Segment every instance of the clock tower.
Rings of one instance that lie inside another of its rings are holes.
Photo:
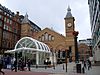
[[[71,13],[71,10],[69,6],[67,10],[68,11],[66,17],[64,18],[65,20],[65,31],[66,37],[72,37],[74,35],[72,33],[75,29],[74,22],[75,20]]]
[[[71,13],[71,10],[69,6],[68,5],[67,14],[64,19],[65,21],[65,27],[66,41],[66,49],[69,50],[70,50],[71,55],[70,53],[71,56],[70,56],[72,60],[75,60],[75,42],[73,33],[75,30],[75,26],[74,22],[75,20]]]

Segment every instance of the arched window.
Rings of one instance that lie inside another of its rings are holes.
[[[37,38],[40,40],[38,41],[41,41],[41,37]]]
[[[49,33],[49,41],[51,41],[51,35]]]
[[[52,35],[51,40],[54,40],[54,36],[53,37]]]
[[[42,35],[42,41],[44,41],[44,35]]]
[[[45,36],[45,40],[48,41],[48,33],[46,31]]]

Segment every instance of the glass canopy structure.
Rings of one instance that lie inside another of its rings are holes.
[[[20,39],[16,44],[14,50],[8,50],[4,52],[7,53],[13,53],[17,52],[18,53],[22,52],[23,57],[24,56],[28,56],[26,57],[32,58],[30,59],[35,61],[35,64],[40,65],[38,64],[42,64],[45,62],[42,60],[46,60],[45,59],[50,57],[50,54],[51,52],[48,46],[45,44],[34,39],[30,37],[24,37]]]

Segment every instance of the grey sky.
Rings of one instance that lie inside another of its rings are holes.
[[[87,1],[89,0],[0,0],[0,3],[4,6],[11,10],[12,11],[16,13],[16,11],[17,11],[21,12],[19,13],[25,15],[27,11],[30,20],[31,20],[35,23],[40,27],[43,29],[46,27],[50,27],[49,28],[53,27],[53,29],[57,32],[61,33],[61,34],[65,35],[65,30],[64,25],[65,27],[64,21],[64,17],[66,16],[68,5],[69,5],[72,11],[72,14],[75,18],[75,30],[78,31],[79,31],[78,39],[81,40],[79,39],[83,39],[90,38],[91,36],[91,32],[90,23],[89,14],[88,3]]]

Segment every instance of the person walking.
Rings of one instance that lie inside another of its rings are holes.
[[[11,69],[12,71],[15,70],[16,64],[16,59],[13,57],[11,60]]]
[[[88,59],[87,61],[88,65],[88,71],[91,67],[92,69],[91,63],[92,62]]]
[[[85,73],[85,68],[84,59],[82,62],[82,73]]]
[[[15,66],[15,60],[16,60],[13,56],[11,59],[11,69],[13,72],[13,68],[14,70],[15,68],[14,64]]]
[[[1,73],[4,75],[6,74],[2,71],[3,66],[3,62],[1,58],[0,61],[0,75],[1,75]]]

